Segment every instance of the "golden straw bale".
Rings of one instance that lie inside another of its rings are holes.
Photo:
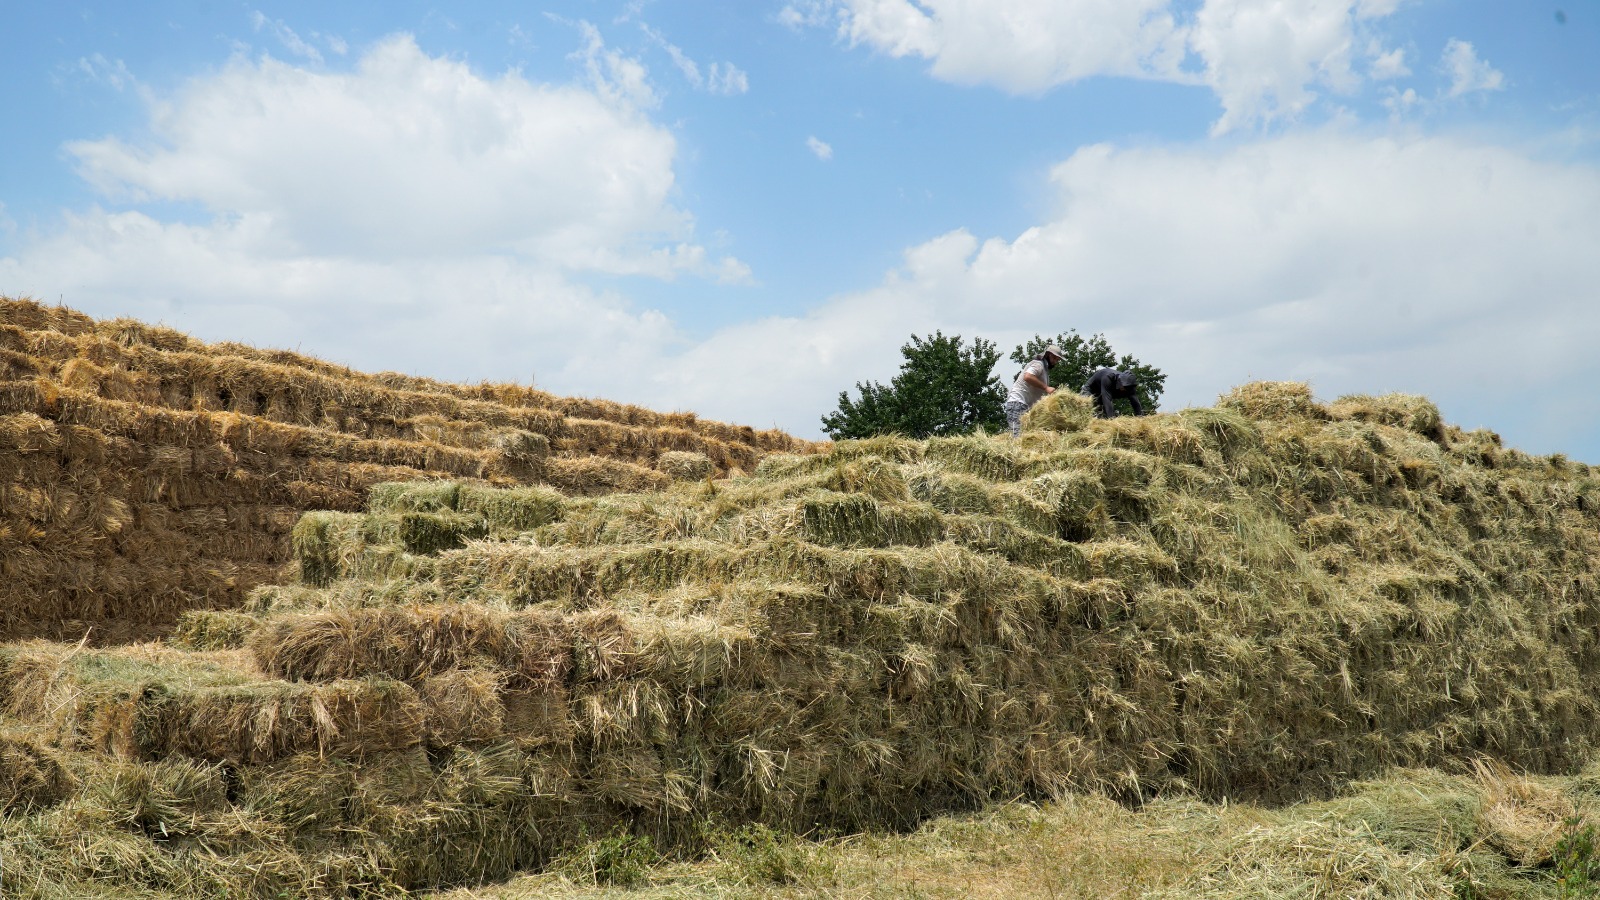
[[[704,453],[694,451],[668,450],[657,457],[655,465],[658,470],[677,480],[703,480],[712,476],[715,472],[715,467],[711,459]]]
[[[424,712],[424,740],[435,746],[491,741],[500,736],[505,726],[506,711],[499,698],[502,676],[494,672],[477,669],[461,669],[433,675],[422,682],[418,692]]]
[[[1076,432],[1084,429],[1094,418],[1094,402],[1088,397],[1075,392],[1058,390],[1042,399],[1024,414],[1021,427],[1026,431]]]

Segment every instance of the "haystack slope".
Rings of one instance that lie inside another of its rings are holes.
[[[27,815],[1,822],[30,851],[11,867],[77,885],[97,871],[63,823],[98,823],[88,831],[139,860],[149,890],[182,893],[197,884],[335,895],[471,881],[540,865],[573,843],[623,827],[667,846],[693,845],[707,820],[850,829],[909,825],[929,815],[1001,799],[1096,791],[1131,800],[1173,793],[1274,801],[1321,794],[1392,767],[1438,765],[1483,755],[1534,772],[1577,772],[1600,740],[1593,681],[1600,672],[1600,480],[1589,466],[1505,449],[1491,433],[1456,430],[1420,397],[1353,397],[1317,404],[1303,384],[1241,386],[1213,407],[1110,422],[1085,420],[1065,397],[1039,409],[1020,441],[987,437],[843,442],[814,455],[770,454],[748,476],[593,497],[447,480],[376,487],[364,512],[311,512],[294,527],[298,581],[258,588],[244,609],[187,613],[166,646],[98,650],[70,644],[18,644],[0,651],[0,693]],[[113,758],[139,809],[173,809],[181,836],[156,838],[146,818],[127,824],[90,759]]]
[[[358,510],[369,486],[386,481],[444,476],[500,485],[546,484],[569,494],[661,488],[691,469],[700,477],[753,467],[766,452],[807,447],[790,436],[595,400],[564,398],[513,385],[456,385],[389,373],[369,375],[293,353],[197,341],[175,331],[128,320],[98,321],[67,309],[0,297],[0,577],[8,601],[0,606],[0,637],[78,637],[88,631],[96,644],[163,634],[185,609],[235,607],[255,585],[274,580],[290,555],[289,532],[306,509]]]

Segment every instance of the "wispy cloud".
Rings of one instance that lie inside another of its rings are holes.
[[[259,33],[264,31],[277,39],[282,46],[293,55],[318,62],[323,60],[321,53],[313,46],[301,38],[294,30],[281,20],[270,19],[258,10],[254,10],[251,17],[254,30]]]
[[[822,141],[814,136],[809,136],[806,141],[807,148],[819,159],[825,161],[831,160],[833,156],[833,149],[830,144]]]
[[[1499,90],[1503,89],[1504,75],[1483,60],[1479,59],[1472,43],[1453,38],[1447,44],[1440,64],[1451,79],[1451,85],[1448,91],[1448,97],[1458,97],[1471,92]]]
[[[665,51],[684,78],[695,89],[721,95],[734,95],[746,93],[749,89],[748,74],[729,62],[711,62],[703,75],[701,67],[678,46],[668,41],[660,32],[641,22],[639,27],[647,37]]]

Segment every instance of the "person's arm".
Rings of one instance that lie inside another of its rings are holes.
[[[1025,371],[1022,376],[1024,381],[1037,389],[1041,390],[1048,394],[1054,393],[1055,389],[1046,382],[1042,380],[1030,372]]]
[[[1134,415],[1142,417],[1145,413],[1142,407],[1137,391],[1136,391],[1128,398],[1133,411]]]

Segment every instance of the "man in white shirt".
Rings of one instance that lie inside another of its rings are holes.
[[[1012,437],[1017,438],[1020,433],[1020,421],[1024,413],[1045,396],[1055,392],[1055,388],[1049,385],[1048,371],[1065,356],[1057,345],[1051,344],[1025,366],[1008,391],[1003,407]]]

